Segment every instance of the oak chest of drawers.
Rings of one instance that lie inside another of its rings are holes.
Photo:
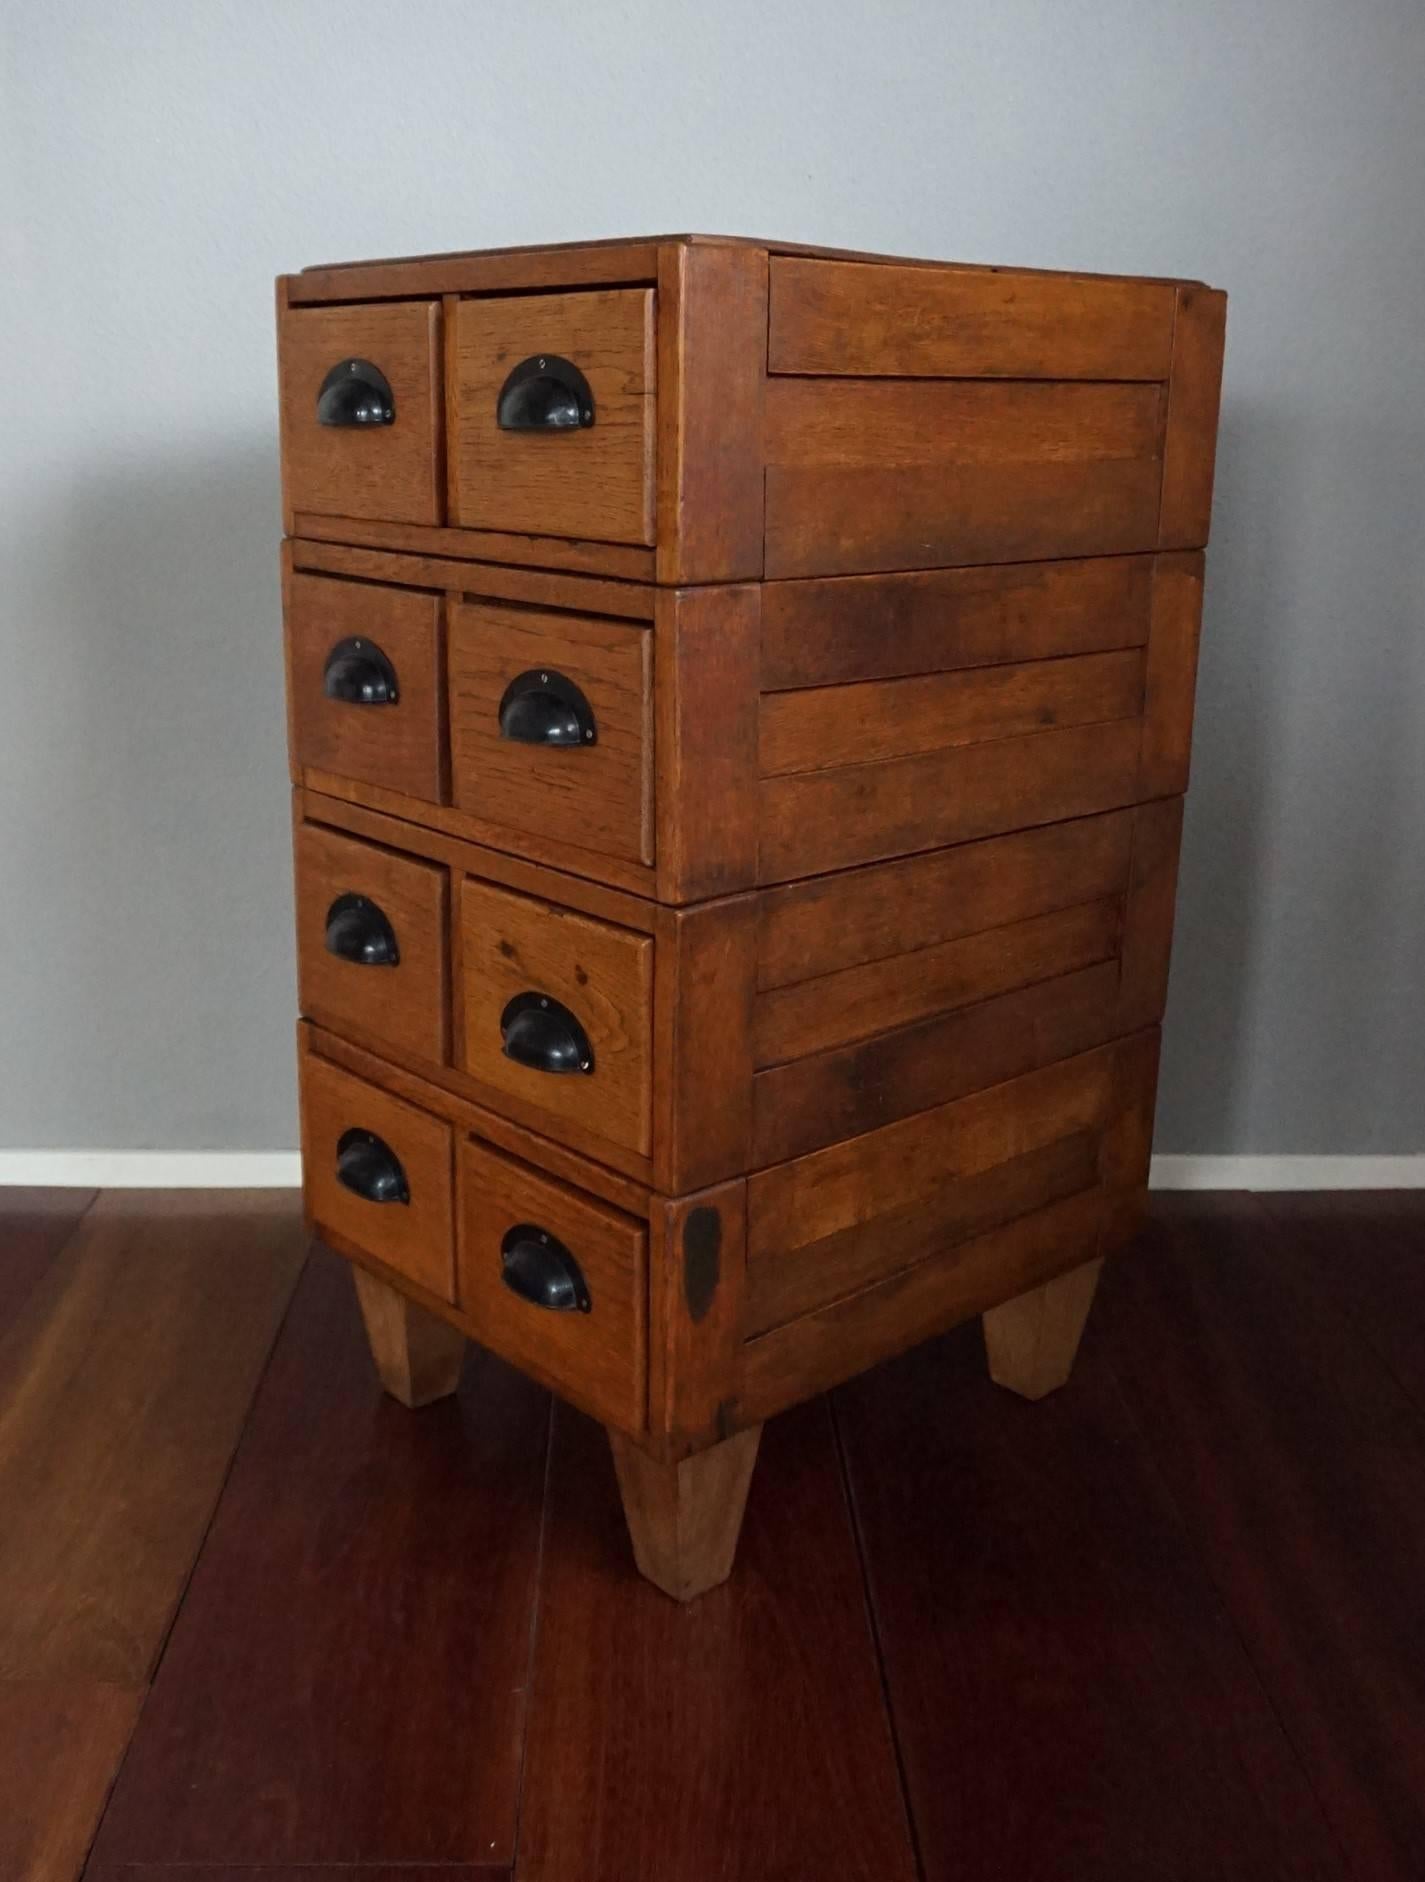
[[[608,1426],[639,1568],[684,1599],[728,1574],[763,1419],[962,1319],[983,1314],[992,1376],[1033,1398],[1067,1377],[1102,1258],[1133,1234],[1145,1189],[1189,739],[1226,303],[1201,284],[908,263],[717,238],[678,237],[314,268],[278,282],[290,747],[294,787],[305,1196],[314,1230],[351,1259],[378,1371],[408,1405],[452,1391],[467,1336],[502,1354]]]

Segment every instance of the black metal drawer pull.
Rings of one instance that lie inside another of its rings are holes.
[[[397,1203],[408,1204],[410,1200],[409,1188],[403,1167],[393,1151],[380,1137],[363,1129],[355,1128],[344,1132],[337,1145],[337,1179],[343,1186],[365,1200],[381,1204]]]
[[[316,413],[319,424],[334,428],[362,428],[392,425],[395,421],[395,403],[390,383],[375,365],[363,359],[351,358],[334,365],[325,376],[318,394]]]
[[[589,1291],[579,1264],[564,1244],[548,1232],[532,1224],[518,1224],[507,1232],[501,1243],[502,1280],[511,1291],[530,1304],[551,1311],[588,1313],[592,1308]]]
[[[368,640],[354,637],[339,641],[328,654],[323,671],[323,689],[327,698],[338,702],[362,705],[396,704],[398,700],[397,674],[389,658],[377,644]]]
[[[597,728],[590,702],[576,683],[557,671],[530,669],[518,675],[507,686],[498,708],[501,738],[533,745],[575,747],[596,744]]]
[[[583,372],[569,360],[552,354],[527,357],[513,368],[502,385],[497,401],[497,421],[502,431],[561,431],[592,427],[596,420],[593,394]]]
[[[360,894],[346,893],[334,900],[327,911],[325,930],[325,945],[328,952],[350,963],[368,966],[394,966],[399,964],[399,950],[392,924],[379,906]]]
[[[500,1024],[504,1055],[527,1068],[555,1074],[594,1072],[594,1054],[587,1033],[575,1015],[557,1000],[532,990],[512,997],[501,1014]]]

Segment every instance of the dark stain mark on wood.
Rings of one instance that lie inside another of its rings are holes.
[[[690,1316],[694,1323],[701,1322],[714,1302],[720,1276],[721,1221],[717,1209],[701,1205],[688,1213],[683,1232],[684,1281],[685,1298]]]

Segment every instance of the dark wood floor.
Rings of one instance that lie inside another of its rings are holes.
[[[635,1578],[603,1433],[491,1358],[472,1351],[460,1398],[412,1416],[377,1392],[344,1268],[306,1245],[291,1197],[38,1194],[0,1191],[0,1879],[10,1882],[344,1882],[772,1882],[1131,1882],[1425,1877],[1425,1196],[1157,1197],[1148,1234],[1106,1276],[1071,1386],[1036,1407],[994,1389],[970,1327],[768,1426],[733,1583],[683,1610]]]

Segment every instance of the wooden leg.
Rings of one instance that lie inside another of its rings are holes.
[[[731,1571],[761,1433],[759,1424],[679,1462],[667,1464],[647,1455],[633,1440],[614,1430],[609,1432],[626,1520],[639,1573],[678,1601],[688,1601],[726,1580]]]
[[[360,1267],[353,1265],[352,1270],[358,1300],[376,1368],[385,1391],[409,1408],[416,1409],[454,1393],[458,1383],[466,1342],[464,1334]]]
[[[982,1320],[990,1374],[995,1382],[1031,1400],[1038,1400],[1065,1383],[1070,1375],[1103,1262],[1095,1259],[983,1314]]]

